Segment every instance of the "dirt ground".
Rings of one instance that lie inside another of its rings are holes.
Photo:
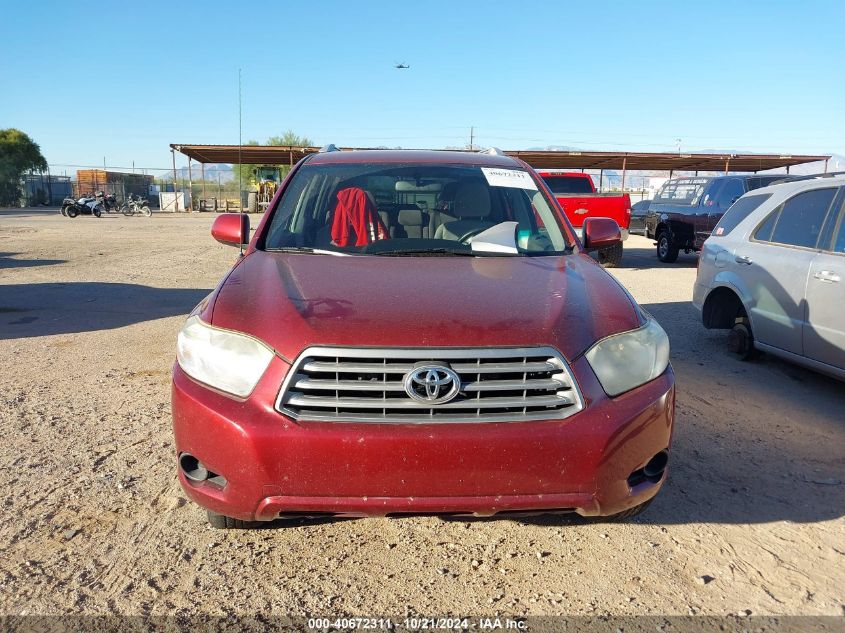
[[[209,238],[210,215],[64,219],[53,211],[0,211],[0,496],[0,614],[253,614],[375,615],[512,614],[845,614],[845,384],[770,358],[744,364],[726,355],[723,333],[704,331],[690,302],[696,258],[682,255],[676,265],[660,265],[647,239],[632,236],[621,268],[613,272],[669,332],[678,388],[677,423],[668,483],[649,510],[629,524],[588,523],[553,517],[466,521],[433,517],[299,522],[253,531],[215,531],[207,526],[204,511],[185,501],[176,479],[169,410],[169,379],[176,335],[187,312],[215,285],[237,254]]]

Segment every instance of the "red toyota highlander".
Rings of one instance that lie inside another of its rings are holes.
[[[332,147],[302,159],[283,184],[251,239],[248,215],[219,215],[211,231],[217,240],[246,250],[213,292],[191,313],[178,337],[171,404],[180,482],[189,497],[205,508],[214,527],[244,527],[252,522],[301,515],[378,516],[415,512],[469,514],[572,512],[587,516],[631,517],[646,506],[665,480],[674,414],[674,381],[666,333],[587,252],[616,245],[621,233],[613,219],[586,219],[581,243],[541,178],[525,162],[495,152],[337,151]]]

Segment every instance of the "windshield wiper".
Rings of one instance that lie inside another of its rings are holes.
[[[349,253],[309,247],[278,247],[276,248],[267,248],[266,251],[271,252],[300,253],[327,255],[339,256],[343,257],[348,256],[353,256],[355,253]]]
[[[405,249],[400,249],[389,251],[382,251],[367,254],[382,256],[453,256],[465,256],[474,257],[478,256],[501,255],[498,253],[487,253],[462,249],[452,249],[440,247],[435,248]]]

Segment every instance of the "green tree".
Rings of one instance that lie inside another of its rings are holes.
[[[265,145],[272,146],[283,146],[306,147],[313,146],[313,141],[309,138],[305,136],[301,137],[291,130],[287,130],[282,136],[272,136],[266,141]]]
[[[279,136],[272,136],[268,138],[264,145],[269,146],[282,146],[305,147],[313,146],[313,141],[309,138],[305,136],[299,136],[290,129]],[[248,189],[256,184],[254,174],[254,170],[260,165],[247,164],[243,164],[239,166],[236,163],[233,167],[233,176],[237,183],[240,174],[241,179],[244,189]],[[290,165],[279,165],[280,171],[283,178],[290,169]],[[244,145],[256,146],[260,144],[254,140],[250,140]]]
[[[0,205],[17,205],[21,196],[20,185],[20,179],[25,172],[35,170],[42,171],[47,169],[47,164],[37,144],[25,133],[13,128],[0,129]]]

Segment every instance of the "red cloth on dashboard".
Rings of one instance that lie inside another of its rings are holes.
[[[387,228],[381,219],[372,201],[364,190],[356,187],[351,187],[339,191],[337,195],[338,202],[334,211],[331,232],[333,243],[342,247],[351,245],[350,228],[356,237],[355,246],[365,246],[377,240],[385,239],[389,236]]]

